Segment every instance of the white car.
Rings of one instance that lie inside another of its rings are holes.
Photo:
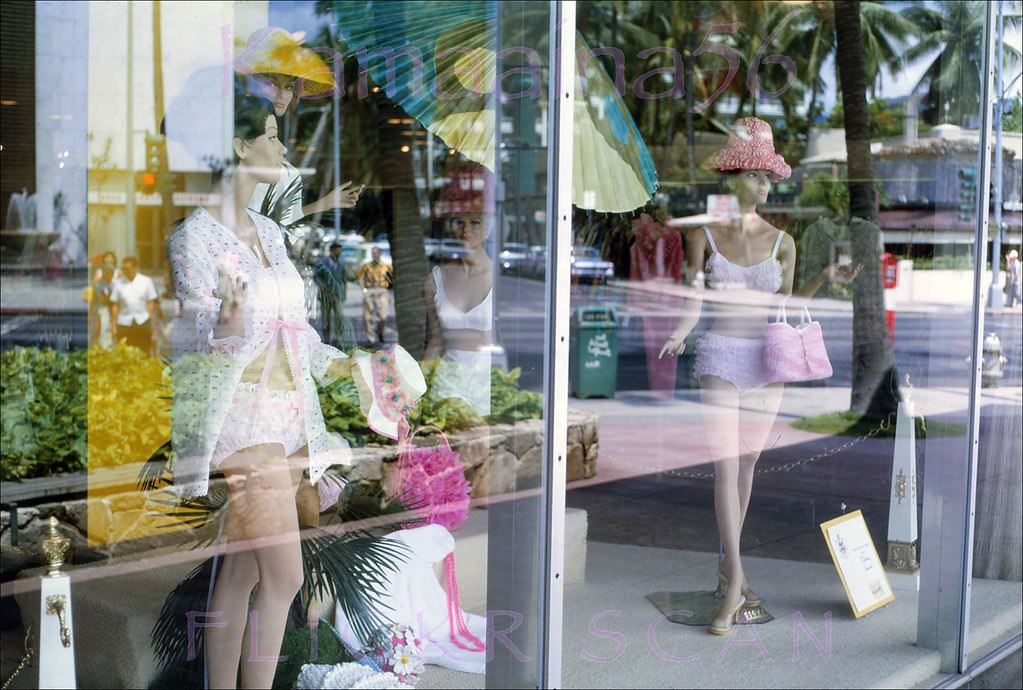
[[[439,260],[445,262],[458,260],[470,252],[470,246],[466,241],[454,239],[443,239],[437,256]]]
[[[614,266],[612,262],[602,259],[599,252],[596,248],[576,245],[572,248],[571,265],[571,276],[573,281],[584,281],[602,284],[606,284],[607,280],[614,277]]]
[[[429,260],[438,260],[441,247],[441,241],[437,238],[424,238],[424,249],[426,256]]]
[[[509,242],[504,244],[502,249],[498,255],[498,262],[503,273],[516,274],[521,272],[525,260],[529,249],[526,244],[520,243]]]

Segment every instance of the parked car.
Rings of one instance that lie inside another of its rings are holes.
[[[470,252],[470,247],[466,241],[454,239],[442,239],[440,249],[438,255],[439,260],[444,262],[457,260]]]
[[[428,260],[438,260],[441,247],[441,241],[437,238],[424,238],[424,250]]]
[[[614,267],[612,262],[602,259],[597,248],[576,245],[572,248],[571,265],[571,277],[573,281],[584,281],[606,285],[607,279],[614,277]]]
[[[498,258],[498,262],[503,273],[516,274],[520,273],[528,252],[528,246],[522,243],[516,243],[510,242],[504,244],[503,248],[499,253]]]
[[[546,269],[546,248],[542,245],[534,245],[529,247],[525,257],[521,264],[520,275],[526,277],[543,279]]]

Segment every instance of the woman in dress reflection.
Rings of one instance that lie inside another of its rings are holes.
[[[492,224],[492,174],[479,166],[467,166],[454,172],[441,194],[438,210],[448,216],[446,232],[463,243],[457,256],[433,268],[424,284],[424,299],[433,309],[427,308],[427,344],[423,359],[440,358],[429,395],[435,399],[458,398],[466,402],[483,418],[490,414],[490,382],[493,311],[493,262],[484,249]]]
[[[686,258],[695,291],[686,299],[681,320],[661,349],[659,357],[681,355],[685,349],[685,339],[699,321],[704,301],[704,276],[707,288],[721,292],[715,296],[711,322],[696,346],[694,374],[698,378],[706,428],[705,439],[715,472],[715,512],[723,553],[718,579],[724,590],[719,609],[708,630],[713,634],[726,635],[744,607],[759,607],[762,598],[751,589],[740,556],[740,539],[750,500],[755,466],[766,444],[781,403],[783,384],[769,383],[763,370],[763,340],[768,320],[764,316],[782,299],[792,293],[797,248],[791,236],[771,225],[757,213],[757,206],[766,202],[772,183],[790,176],[791,169],[775,151],[770,124],[753,117],[737,120],[726,147],[705,160],[704,167],[722,174],[724,187],[738,200],[739,217],[689,232],[686,237]],[[831,274],[837,282],[850,282],[860,270],[830,265],[797,293],[810,298]]]
[[[90,294],[89,309],[90,331],[92,342],[104,348],[110,348],[113,344],[110,315],[111,297],[114,281],[120,278],[116,253],[108,251],[101,254],[101,263],[92,276],[92,290]]]
[[[227,482],[226,552],[216,565],[205,638],[209,687],[270,688],[290,606],[304,579],[295,496],[300,481],[316,482],[330,464],[351,464],[351,450],[341,437],[326,431],[313,379],[351,376],[350,362],[345,354],[323,343],[305,320],[302,281],[286,253],[279,225],[246,207],[255,185],[277,180],[286,150],[278,139],[273,106],[268,100],[235,92],[233,164],[219,182],[222,206],[196,209],[170,238],[168,251],[176,293],[183,310],[172,331],[175,359],[172,437],[175,487],[182,498],[206,495],[211,469],[220,469]]]

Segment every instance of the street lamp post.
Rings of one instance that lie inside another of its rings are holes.
[[[1003,295],[999,287],[1002,237],[1002,195],[1003,181],[1002,158],[1002,128],[1003,72],[1002,67],[1003,59],[1004,23],[1003,0],[999,0],[997,11],[997,44],[996,77],[995,77],[997,100],[995,104],[994,120],[995,138],[993,184],[994,215],[992,249],[992,280],[989,288],[987,304],[988,308],[1002,307],[1004,304]]]

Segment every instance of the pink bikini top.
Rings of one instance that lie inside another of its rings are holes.
[[[778,291],[782,284],[782,267],[776,256],[784,233],[779,231],[771,256],[751,266],[744,266],[732,262],[719,252],[709,228],[703,227],[712,252],[706,261],[705,270],[707,285],[712,288],[743,287],[773,293]]]

